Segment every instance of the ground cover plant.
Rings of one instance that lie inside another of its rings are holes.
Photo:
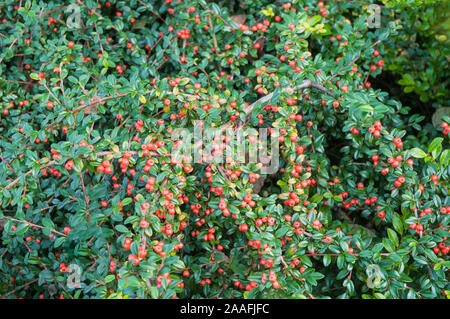
[[[403,0],[387,1],[208,1],[204,0],[56,1],[5,1],[0,6],[0,297],[5,298],[374,298],[449,298],[449,155],[448,60],[448,2]],[[191,132],[203,134],[203,149],[199,145]],[[243,139],[247,147],[241,155],[236,153]]]

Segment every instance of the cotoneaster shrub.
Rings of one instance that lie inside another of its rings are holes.
[[[21,6],[9,0],[1,7],[0,217],[2,233],[0,251],[0,296],[14,298],[448,298],[449,174],[448,117],[439,118],[441,127],[435,128],[389,94],[373,88],[370,83],[386,66],[382,54],[396,38],[392,22],[370,30],[367,25],[368,13],[359,3],[351,16],[342,2],[245,0],[227,8],[207,1],[78,1],[78,7],[69,7],[70,1],[24,1]],[[262,174],[262,163],[229,158],[228,163],[193,162],[169,156],[184,141],[174,134],[177,128],[223,128],[224,135],[212,141],[216,156],[236,145],[235,131],[243,132],[252,149],[260,147],[258,128],[269,127],[280,144],[279,167],[274,174]]]

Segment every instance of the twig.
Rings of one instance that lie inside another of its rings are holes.
[[[16,288],[13,290],[7,293],[3,296],[3,298],[9,295],[10,294],[12,294],[16,292],[16,291],[29,286],[39,280],[39,278],[35,279],[17,288]]]
[[[24,175],[20,176],[13,181],[5,187],[6,190],[10,189],[18,183],[22,177],[26,177],[32,174],[33,172],[33,170],[27,171]],[[54,164],[55,162],[56,161],[52,161],[50,162],[41,168],[41,170],[46,168]]]
[[[282,89],[282,92],[289,92],[291,95],[294,91],[298,91],[307,88],[314,88],[319,90],[329,95],[330,96],[334,97],[334,94],[330,91],[321,85],[313,82],[309,80],[305,80],[303,83],[293,88],[289,86],[289,87]],[[271,93],[267,95],[266,95],[245,108],[244,111],[247,117],[252,111],[257,104],[269,102],[272,99],[274,92]]]
[[[8,216],[4,216],[5,219],[9,219],[10,220],[27,224],[31,225],[30,226],[39,228],[44,229],[45,227],[38,225],[32,223],[27,221],[23,220],[16,219]],[[58,231],[54,230],[51,229],[50,231],[65,237],[67,236],[65,234]]]
[[[49,14],[53,13],[54,12],[59,11],[59,10],[64,8],[68,6],[66,5],[64,5],[60,7],[49,11],[44,14],[42,14],[38,17],[41,18],[42,18]]]
[[[88,222],[90,222],[91,216],[89,212],[89,199],[86,195],[85,187],[83,178],[82,173],[81,171],[79,174],[80,176],[82,188],[86,205],[86,208],[88,216]]]
[[[163,22],[165,22],[165,20],[157,13],[153,10],[152,9],[151,10],[149,6],[140,0],[137,1],[140,3],[148,9],[150,9],[150,12],[157,17]]]
[[[287,264],[284,260],[282,256],[280,256],[282,264],[285,270],[287,269],[291,275],[291,276],[298,280],[302,280],[296,275],[295,275],[291,269],[288,270],[288,265]],[[310,299],[315,299],[315,297],[309,292],[305,288],[304,292],[308,295]]]
[[[97,25],[98,24],[94,23],[95,29],[98,37],[99,43],[102,53],[103,54],[104,52],[103,47],[101,41],[101,39],[99,33],[97,29]]]
[[[62,68],[63,64],[61,61],[59,69],[60,77],[60,84],[64,100],[65,102],[65,96],[66,98],[65,93],[64,86],[62,72]]]
[[[58,103],[58,104],[62,104],[59,100],[52,92],[45,83],[44,85],[43,83],[44,86],[50,94]]]
[[[214,16],[218,18],[228,26],[232,29],[233,32],[236,30],[224,19],[219,15],[218,15],[212,10],[207,6],[202,4],[201,4],[204,8],[211,12]]]

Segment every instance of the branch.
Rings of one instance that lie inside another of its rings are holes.
[[[286,271],[287,269],[291,275],[291,276],[298,280],[303,280],[297,276],[293,273],[291,269],[288,270],[288,269],[288,265],[287,265],[282,256],[281,257],[280,256],[281,260],[283,266]],[[315,299],[315,297],[309,292],[308,292],[305,287],[304,291],[309,297],[311,299]]]
[[[27,221],[23,220],[16,219],[8,216],[4,216],[5,219],[9,219],[10,220],[27,224],[31,225],[30,226],[39,228],[44,229],[45,227],[38,225],[32,223]],[[58,231],[54,230],[51,229],[50,231],[65,237],[67,236],[65,234]]]
[[[104,104],[106,101],[117,98],[126,96],[132,93],[130,92],[126,92],[124,93],[120,93],[116,95],[112,96],[107,96],[98,100],[95,100],[95,102],[89,104],[85,104],[78,107],[70,111],[71,114],[78,112],[87,108],[91,108],[100,104]],[[177,94],[181,95],[185,97],[192,98],[199,100],[206,100],[198,95],[183,93],[179,93]],[[45,130],[49,130],[57,124],[56,121],[46,127]],[[144,94],[148,94],[152,92],[152,90],[147,90]],[[172,93],[170,92],[165,92],[168,93]]]
[[[79,173],[81,181],[82,189],[84,196],[86,207],[87,212],[88,216],[88,222],[90,222],[91,218],[91,216],[89,212],[89,199],[86,194],[84,182],[82,174],[82,172]]]
[[[4,189],[8,190],[14,186],[19,182],[22,177],[26,177],[32,174],[33,170],[29,170],[29,171],[22,175],[17,178],[6,186]],[[101,157],[113,155],[117,152],[111,151],[102,151],[104,152],[99,152],[95,154],[97,157]],[[47,164],[40,168],[40,170],[42,170],[50,166],[54,165],[57,161],[51,161],[47,163]],[[153,156],[161,156],[161,155],[155,152],[151,152],[149,153]],[[137,151],[127,151],[129,152],[133,155],[137,155]],[[120,150],[119,153],[121,153]]]
[[[6,186],[5,189],[7,190],[11,188],[17,184],[23,176],[24,177],[31,175],[33,171],[31,170],[27,172],[24,175],[20,176]],[[41,168],[40,168],[41,170],[46,168],[54,164],[55,162],[56,161],[52,161],[50,162]]]
[[[302,84],[297,86],[293,88],[289,86],[289,87],[283,89],[282,92],[289,92],[291,95],[294,91],[298,91],[307,88],[314,88],[319,90],[331,96],[332,97],[334,97],[334,94],[332,92],[321,85],[313,82],[309,80],[305,80]],[[274,92],[271,93],[261,98],[244,109],[244,111],[247,117],[250,113],[251,113],[256,105],[260,103],[265,103],[271,100],[273,96]]]
[[[232,29],[232,33],[233,32],[236,30],[227,22],[226,22],[224,18],[223,18],[219,15],[218,15],[206,5],[201,4],[204,8],[211,12],[212,14],[223,22]]]

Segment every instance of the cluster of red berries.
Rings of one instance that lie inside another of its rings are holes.
[[[382,71],[383,64],[384,66],[384,62],[381,58],[380,60],[378,60],[376,65],[374,64],[375,65],[371,65],[370,70],[371,71],[376,71],[377,69],[377,65]],[[379,51],[374,51],[377,52]]]
[[[208,234],[204,235],[202,239],[205,241],[211,241],[215,239],[215,234],[214,236],[215,230],[214,228],[209,228],[208,230]]]
[[[197,215],[201,214],[200,213],[200,209],[202,208],[202,205],[199,203],[195,204],[191,204],[190,206],[192,211]],[[211,211],[212,210],[208,209],[206,211],[205,209],[205,214],[208,215],[209,215]]]
[[[211,282],[211,281],[208,277],[207,279],[204,279],[200,281],[200,285],[203,286],[206,284],[209,284],[210,286]]]
[[[322,223],[317,219],[314,219],[312,223],[312,227],[318,229],[318,230],[322,227]]]
[[[138,251],[138,256],[140,259],[144,259],[147,255],[148,253],[146,249],[141,245],[140,244]]]
[[[343,201],[342,204],[344,208],[348,209],[353,206],[359,205],[359,199],[351,199],[351,200],[347,202]]]
[[[394,186],[398,188],[401,187],[402,184],[406,181],[404,176],[400,176],[397,178],[398,179],[394,181]]]
[[[64,273],[68,271],[69,270],[66,264],[65,266],[65,263],[60,263],[59,268],[60,268],[60,272],[63,272]]]
[[[251,183],[255,183],[256,181],[260,176],[260,175],[256,173],[250,172],[249,175],[249,182]]]
[[[304,228],[302,227],[302,223],[298,220],[292,222],[292,226],[294,227],[295,231],[295,233],[299,236],[301,236],[304,232]],[[291,222],[293,216],[285,214],[285,219],[289,222]],[[282,239],[281,239],[283,247],[284,245],[284,240]]]
[[[159,242],[155,245],[152,247],[155,253],[159,254],[161,257],[165,257],[166,256],[166,252],[163,251],[164,247],[163,249],[164,243],[161,241]]]
[[[275,225],[276,219],[273,217],[269,216],[265,216],[261,218],[257,218],[255,221],[255,225],[258,227],[260,227],[265,223],[267,223],[269,227]]]
[[[191,37],[190,34],[190,30],[186,29],[183,29],[177,32],[177,36],[182,39],[189,39]]]
[[[219,209],[222,210],[222,214],[226,217],[228,217],[230,214],[230,212],[227,207],[227,203],[225,202],[224,198],[220,198],[219,201]]]
[[[133,44],[132,42],[128,42],[126,46],[129,50],[130,48],[131,53],[132,52],[134,51]]]
[[[443,133],[444,135],[448,135],[448,134],[450,131],[450,127],[447,122],[442,122],[440,126],[441,126],[442,129],[443,127]]]
[[[300,258],[296,258],[290,262],[289,266],[291,266],[295,268],[295,267],[300,265]],[[302,274],[307,269],[303,266],[300,266],[299,268],[299,272]]]
[[[359,135],[360,131],[356,128],[354,127],[349,130],[349,131],[355,135]]]
[[[57,150],[51,149],[52,157],[53,160],[57,160],[61,159],[61,155],[56,151]]]
[[[243,232],[247,232],[248,230],[248,225],[245,223],[242,224],[238,227],[239,231]]]
[[[83,63],[84,64],[85,64],[89,61],[92,61],[92,58],[90,57],[84,57],[82,54],[81,56]]]
[[[389,157],[387,161],[388,161],[389,165],[390,163],[393,168],[396,168],[400,166],[400,162],[404,159],[403,158],[401,155],[399,155],[395,158]]]
[[[375,121],[374,125],[370,126],[368,131],[370,132],[368,133],[374,134],[372,135],[376,138],[379,137],[381,133],[379,132],[381,131],[383,127],[380,121]]]
[[[299,204],[300,200],[298,195],[294,192],[291,192],[289,195],[290,198],[286,199],[284,202],[285,205],[290,207],[294,207],[295,205]]]
[[[138,266],[139,265],[141,260],[140,259],[139,257],[133,254],[130,254],[128,257],[128,261],[132,261],[132,262],[134,266]]]
[[[210,192],[215,193],[217,197],[218,196],[224,195],[223,194],[223,187],[221,186],[217,186],[219,187],[212,187],[210,188]],[[210,171],[209,174],[211,175]],[[228,170],[227,171],[228,173]]]
[[[130,163],[129,159],[132,157],[132,153],[128,151],[126,151],[125,153],[124,151],[123,157],[119,158],[118,161],[120,164],[121,172],[125,174],[127,171],[128,167]],[[134,175],[133,172],[132,175]],[[131,171],[130,172],[131,174]]]
[[[132,239],[127,237],[127,238],[124,239],[124,243],[123,248],[126,250],[130,250],[132,242]]]
[[[96,169],[98,173],[103,173],[103,172],[108,175],[111,174],[113,169],[110,162],[108,160],[104,160],[98,167],[97,165],[97,169]]]
[[[396,148],[400,148],[399,149],[403,147],[403,143],[401,139],[402,138],[397,137],[393,139],[394,145],[395,143]]]
[[[145,189],[152,192],[156,191],[156,189],[154,187],[155,181],[155,177],[149,177],[146,182]],[[143,177],[142,175],[141,180]]]
[[[250,207],[254,207],[256,205],[255,201],[252,200],[252,195],[251,193],[247,193],[244,197],[244,199],[245,200],[241,201],[241,207],[246,207],[248,204]]]
[[[321,1],[318,3],[320,10],[319,8],[321,15],[325,18],[326,18],[328,14],[326,8],[324,7],[324,3],[325,2]],[[306,9],[305,10],[306,12]]]
[[[150,155],[150,151],[155,151],[164,146],[165,145],[163,140],[159,140],[155,143],[142,144],[141,146],[141,150],[143,151],[143,156],[147,156]],[[146,163],[146,164],[144,167],[144,171],[148,168],[149,170],[154,163],[154,160],[151,158],[149,158]],[[147,167],[148,165],[149,167],[145,168],[146,165]],[[153,140],[155,139],[154,137]]]
[[[416,234],[420,234],[423,230],[423,225],[419,223],[413,223],[409,225],[410,229],[415,230]]]
[[[143,123],[144,124],[142,120],[140,118],[135,124],[135,128],[139,133],[143,127]]]
[[[83,147],[88,147],[92,150],[94,150],[94,146],[91,144],[89,144],[84,140],[82,141],[78,144],[78,146]]]
[[[450,214],[450,206],[446,206],[448,207],[442,207],[440,208],[440,212],[442,215],[449,214]]]
[[[51,168],[49,169],[49,173],[56,177],[58,177],[58,178],[62,176],[62,175],[57,169]],[[45,171],[42,171],[42,172],[44,176],[48,176],[48,174],[45,169]]]
[[[365,201],[365,204],[368,205],[374,205],[377,201],[378,198],[375,196],[371,198],[367,198]]]
[[[269,273],[269,275],[268,279],[271,283],[272,281],[273,288],[277,289],[280,288],[280,285],[278,281],[277,282],[277,277],[275,271],[271,270]]]
[[[431,176],[431,180],[435,185],[436,187],[438,184],[438,175],[434,174]]]
[[[125,64],[123,67],[119,65],[116,66],[116,71],[120,74],[124,73],[123,72],[123,69],[127,69],[126,68]]]
[[[260,22],[254,25],[250,28],[249,26],[243,24],[239,24],[239,29],[243,31],[249,31],[251,30],[253,32],[261,31],[261,32],[265,33],[270,25],[270,23],[268,20],[264,20],[262,23]]]
[[[57,19],[56,21],[53,17],[49,17],[51,18],[48,18],[48,26],[49,26],[53,23],[57,23]]]
[[[165,274],[157,276],[156,280],[157,284],[157,286],[155,287],[160,288],[162,285],[162,280],[165,279],[168,287],[173,279],[169,277],[169,273],[165,273]]]
[[[435,254],[438,254],[440,251],[443,255],[447,255],[449,253],[450,249],[450,247],[445,245],[445,242],[443,241],[438,244],[438,246],[434,247],[433,250]],[[447,237],[444,237],[443,240],[447,240]]]
[[[161,228],[161,233],[165,233],[167,236],[171,236],[173,235],[173,231],[172,226],[170,223],[168,223]]]
[[[74,165],[74,164],[73,160],[68,160],[65,165],[66,170],[71,171]]]
[[[113,273],[116,271],[115,268],[117,266],[117,262],[113,260],[110,262],[110,272]]]
[[[187,13],[195,13],[196,9],[195,7],[189,7],[186,9]]]
[[[302,164],[301,163],[297,163],[292,169],[290,173],[293,177],[300,178],[300,173],[302,172],[304,168]],[[303,151],[303,146],[302,148],[302,153]]]

